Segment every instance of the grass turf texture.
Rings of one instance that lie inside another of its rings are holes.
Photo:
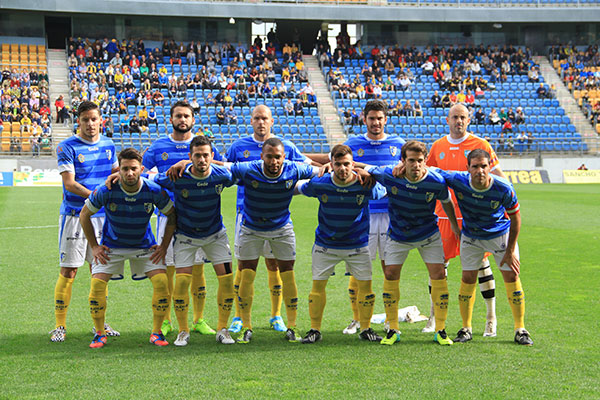
[[[340,332],[351,318],[347,297],[347,278],[341,264],[327,286],[328,299],[322,331],[323,341],[314,345],[290,344],[283,340],[283,334],[267,329],[270,310],[265,267],[259,266],[253,314],[255,334],[251,345],[218,346],[213,337],[193,334],[188,347],[156,348],[148,343],[151,324],[151,288],[150,281],[134,282],[129,279],[110,283],[107,319],[123,336],[109,339],[106,347],[99,350],[88,349],[92,324],[87,305],[90,275],[85,266],[75,280],[68,320],[67,342],[50,344],[47,332],[54,327],[53,291],[58,271],[57,225],[60,188],[0,188],[0,267],[3,279],[0,294],[0,398],[163,398],[201,397],[258,398],[272,397],[291,398],[458,398],[597,398],[597,383],[600,376],[597,315],[600,306],[597,291],[600,286],[599,246],[598,185],[521,185],[517,187],[524,222],[519,240],[522,264],[522,279],[526,296],[526,323],[536,344],[530,349],[513,344],[513,324],[501,276],[495,265],[498,321],[498,338],[482,338],[486,308],[478,293],[474,316],[474,339],[470,343],[444,347],[432,343],[433,334],[419,333],[425,323],[401,324],[402,341],[391,347],[362,342]],[[296,274],[300,299],[298,325],[302,332],[310,328],[307,300],[311,285],[310,254],[316,222],[317,200],[299,197],[292,204],[298,251]],[[400,306],[417,305],[424,314],[429,310],[426,269],[416,252],[412,252],[402,273]],[[457,299],[460,277],[459,260],[453,260],[449,270],[450,304],[447,330],[452,338],[461,325]],[[216,279],[210,265],[205,266],[208,292],[205,317],[214,328],[216,324]],[[223,192],[224,224],[233,232],[234,189]],[[374,267],[374,287],[377,297],[375,313],[384,312],[381,300],[382,274],[377,262]],[[41,226],[34,229],[10,229],[10,227]],[[173,343],[176,334],[167,337]]]

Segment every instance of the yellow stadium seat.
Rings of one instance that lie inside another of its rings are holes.
[[[10,150],[10,139],[7,141],[3,140],[5,139],[3,137],[1,144],[1,151],[4,152],[9,152]]]
[[[3,132],[3,136],[10,136],[11,132],[11,123],[9,122],[3,122],[3,128],[4,126]]]
[[[37,46],[38,50],[37,53],[40,54],[44,54],[45,56],[46,52],[45,47],[44,45],[39,45]]]
[[[18,122],[12,122],[11,125],[11,130],[13,134],[21,132],[20,131],[20,123]]]
[[[20,44],[22,45],[19,45],[19,52],[22,54],[27,54],[28,52],[28,45],[24,44]]]
[[[1,48],[2,52],[4,53],[6,52],[7,54],[10,50],[10,48],[9,44],[5,43],[2,43]]]
[[[37,54],[38,52],[38,50],[37,45],[30,45],[28,46],[29,54]]]
[[[11,43],[10,48],[11,53],[18,53],[19,51],[19,45],[17,44],[12,44]]]

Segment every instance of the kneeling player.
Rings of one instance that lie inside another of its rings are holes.
[[[513,187],[506,179],[490,175],[490,154],[483,150],[478,149],[470,152],[468,156],[468,172],[442,172],[449,187],[454,189],[460,209],[463,215],[463,222],[460,253],[463,272],[459,296],[459,303],[463,326],[458,332],[455,342],[466,342],[472,340],[472,313],[474,305],[478,270],[487,251],[492,253],[504,279],[509,303],[513,313],[515,334],[514,341],[521,345],[531,346],[533,342],[524,325],[524,317],[525,307],[524,294],[519,277],[520,269],[519,251],[517,241],[521,222],[517,197]]]
[[[312,255],[313,286],[309,296],[309,310],[311,321],[311,329],[302,340],[303,343],[314,343],[321,340],[321,325],[326,299],[325,289],[329,277],[338,263],[344,261],[358,284],[357,300],[361,330],[359,338],[377,343],[382,339],[369,327],[373,311],[375,296],[372,290],[372,266],[368,248],[369,232],[369,213],[368,206],[369,200],[384,198],[385,192],[380,184],[371,189],[364,188],[353,171],[354,165],[351,149],[345,145],[335,145],[331,151],[333,172],[299,185],[298,191],[306,196],[318,198],[320,203],[318,214],[319,224],[316,231]]]
[[[390,217],[390,226],[385,250],[384,283],[383,295],[386,318],[390,325],[386,338],[382,339],[381,344],[392,345],[400,340],[398,321],[399,281],[402,267],[411,249],[418,249],[421,256],[427,267],[432,284],[432,295],[437,331],[433,340],[443,345],[452,345],[445,331],[445,323],[448,311],[448,288],[445,276],[443,247],[437,223],[437,217],[434,212],[436,200],[440,200],[451,222],[453,230],[457,236],[459,231],[451,198],[443,177],[435,171],[428,170],[426,166],[427,149],[424,143],[416,141],[409,141],[401,147],[401,157],[406,169],[404,178],[394,178],[392,167],[367,167],[366,170],[380,183],[385,186],[389,196],[388,210]]]
[[[133,148],[127,148],[120,152],[119,158],[120,183],[109,189],[103,185],[97,187],[85,202],[80,214],[80,222],[86,237],[93,250],[92,278],[89,299],[91,315],[97,332],[89,347],[94,348],[103,347],[106,343],[104,324],[106,308],[106,290],[108,281],[113,274],[123,274],[125,260],[129,260],[132,271],[143,271],[151,280],[154,290],[152,299],[153,317],[153,328],[150,342],[161,347],[168,344],[160,330],[168,308],[169,294],[165,267],[162,263],[175,228],[175,212],[173,204],[166,193],[156,184],[140,177],[143,168],[141,154]],[[149,223],[155,206],[169,218],[161,246],[157,245]],[[106,216],[101,244],[97,243],[90,216],[102,208],[105,208]]]
[[[189,290],[197,250],[202,250],[212,262],[219,282],[217,294],[218,312],[219,317],[216,338],[217,342],[228,344],[234,343],[227,329],[227,322],[234,302],[233,279],[231,264],[232,260],[228,237],[222,222],[221,209],[221,193],[224,188],[234,184],[231,173],[226,167],[211,164],[214,156],[210,140],[204,136],[195,136],[189,146],[190,151],[189,156],[192,163],[177,181],[173,182],[163,173],[155,177],[155,182],[174,193],[177,216],[177,226],[173,245],[176,274],[173,297],[175,311],[179,325],[179,333],[174,343],[177,347],[187,345],[190,337],[188,322]]]

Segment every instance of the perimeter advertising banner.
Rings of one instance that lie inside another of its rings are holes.
[[[13,175],[14,186],[62,186],[62,179],[60,175],[57,170],[53,171],[25,172],[14,172]]]
[[[600,170],[563,170],[563,178],[565,183],[573,184],[584,183],[600,183]]]
[[[535,184],[550,183],[548,172],[545,170],[510,170],[506,171],[503,171],[504,173],[512,184]]]
[[[0,172],[0,186],[13,186],[13,172]]]

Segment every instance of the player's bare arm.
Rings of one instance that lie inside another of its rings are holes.
[[[461,232],[456,218],[455,209],[455,205],[450,197],[450,201],[446,202],[441,202],[442,207],[447,215],[451,225],[451,229],[454,234],[457,238],[460,238]]]
[[[517,275],[520,273],[520,262],[517,256],[514,254],[518,236],[520,231],[521,223],[521,218],[520,213],[518,210],[517,212],[509,214],[508,215],[511,222],[507,247],[505,254],[500,264],[501,265],[507,264]]]
[[[150,256],[150,260],[153,264],[164,263],[165,258],[167,251],[172,239],[176,226],[176,214],[175,207],[171,207],[165,214],[167,216],[167,220],[164,235],[162,240],[160,244],[153,247],[154,251]]]
[[[492,170],[490,172],[495,175],[499,176],[505,179],[509,179],[506,176],[503,172],[499,165]]]
[[[166,172],[167,177],[171,180],[175,181],[180,178],[183,174],[188,165],[192,163],[191,160],[182,160],[170,167]]]
[[[80,222],[85,236],[93,252],[94,261],[101,264],[106,264],[110,259],[108,255],[110,249],[106,246],[98,244],[97,240],[95,235],[94,228],[91,221],[91,215],[94,215],[85,204],[81,209],[80,216]]]
[[[401,161],[400,160],[396,166],[394,166],[392,173],[394,177],[399,178],[404,178],[405,173],[405,169],[406,170],[403,162]]]
[[[311,161],[311,165],[316,166],[322,166],[330,162],[329,155],[328,153],[310,153],[304,155],[309,158]]]
[[[92,191],[88,189],[75,180],[75,176],[72,172],[64,171],[61,175],[64,187],[68,191],[81,197],[86,198],[89,196]]]

